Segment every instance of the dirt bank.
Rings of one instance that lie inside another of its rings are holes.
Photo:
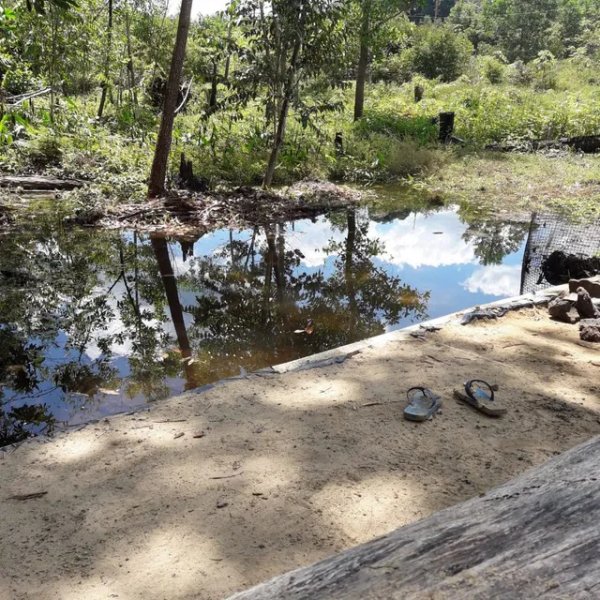
[[[550,321],[543,307],[511,314],[498,321],[461,326],[457,323],[419,339],[404,335],[375,341],[344,362],[316,369],[244,378],[199,394],[189,394],[158,404],[151,412],[114,418],[49,440],[31,440],[10,453],[0,453],[1,548],[0,593],[1,599],[147,599],[220,598],[284,571],[314,561],[484,492],[600,432],[600,351],[578,345],[578,327]],[[452,400],[452,390],[472,376],[500,384],[500,395],[510,409],[508,416],[493,421]],[[405,389],[414,385],[429,385],[444,396],[443,411],[434,420],[420,425],[402,420]],[[27,499],[10,498],[39,492],[45,495]]]

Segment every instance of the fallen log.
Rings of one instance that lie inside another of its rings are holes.
[[[519,140],[515,142],[495,142],[486,146],[485,149],[502,152],[511,152],[516,151],[527,152],[545,150],[562,149],[569,147],[584,153],[593,153],[600,152],[600,135],[566,137],[550,140]]]
[[[8,105],[12,106],[16,106],[24,102],[41,96],[46,95],[52,92],[52,87],[47,87],[40,90],[29,92],[23,94],[12,96],[7,96],[4,100]]]
[[[61,179],[43,176],[0,176],[0,188],[21,188],[28,191],[66,191],[80,188],[84,185],[83,181],[72,179]]]
[[[560,141],[563,144],[585,153],[595,153],[600,151],[600,135],[593,135],[589,136],[580,136],[568,138],[561,138]]]
[[[373,598],[399,599],[420,598],[592,598],[600,595],[600,436],[482,496],[437,513],[426,519],[399,529],[388,535],[313,565],[276,578],[269,582],[234,596],[230,600],[354,599]]]

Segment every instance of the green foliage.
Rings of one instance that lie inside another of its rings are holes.
[[[374,71],[375,80],[399,83],[406,81],[414,74],[419,74],[431,79],[439,79],[445,82],[453,81],[467,71],[473,50],[473,46],[465,35],[455,32],[449,27],[431,24],[412,28],[410,34],[398,41],[398,51],[378,61]]]
[[[195,172],[214,185],[259,184],[275,142],[284,100],[288,99],[287,134],[278,154],[274,177],[277,184],[314,176],[375,182],[420,175],[439,162],[445,153],[436,148],[437,128],[433,121],[442,110],[456,112],[456,134],[474,149],[496,141],[591,134],[600,132],[599,100],[600,8],[584,0],[526,0],[519,11],[516,0],[457,0],[446,25],[429,23],[416,25],[400,15],[406,4],[401,0],[337,3],[329,0],[312,3],[296,2],[244,0],[224,14],[205,18],[192,26],[184,80],[195,78],[188,105],[176,120],[171,166],[173,180],[182,151],[193,161]],[[177,22],[164,14],[165,1],[115,3],[112,61],[105,77],[107,5],[103,0],[90,0],[69,11],[46,2],[47,15],[27,10],[25,4],[10,0],[0,9],[0,93],[16,94],[52,84],[57,93],[12,108],[6,106],[0,120],[1,169],[35,169],[85,178],[95,183],[97,197],[142,198],[160,115],[144,92],[155,76],[165,77]],[[359,51],[359,29],[367,8],[369,16],[372,84],[368,90],[364,118],[352,124],[353,80]],[[102,121],[96,118],[100,83],[108,85],[109,94]],[[424,100],[415,104],[413,90],[417,83],[425,89]],[[302,38],[296,65],[291,64],[298,35]],[[337,133],[343,134],[343,153],[332,143]],[[298,18],[304,18],[304,30],[298,30]],[[539,21],[530,26],[530,12]]]
[[[423,145],[429,144],[437,138],[437,127],[431,118],[423,115],[417,116],[407,116],[395,115],[394,113],[379,109],[379,110],[370,110],[366,116],[355,124],[354,129],[359,136],[367,137],[373,134],[382,134],[392,138],[407,139],[412,139]]]
[[[531,64],[534,75],[534,81],[536,89],[542,90],[546,90],[555,88],[557,84],[557,69],[556,60],[552,53],[546,50],[539,53],[535,60],[533,60]]]
[[[436,25],[417,27],[412,46],[406,51],[406,60],[412,67],[412,71],[432,79],[438,78],[446,82],[455,80],[466,71],[473,49],[472,45],[466,37],[460,34],[456,34],[448,27]]]
[[[502,50],[510,61],[520,60],[526,62],[533,60],[542,51],[548,50],[558,57],[567,57],[575,47],[580,46],[584,38],[590,40],[598,25],[599,16],[597,3],[586,0],[458,0],[451,12],[449,20],[457,30],[467,35],[477,49],[481,49],[484,43]]]
[[[505,80],[506,74],[506,64],[498,58],[493,56],[483,56],[481,62],[481,66],[480,66],[482,75],[490,84],[500,84]]]
[[[53,136],[41,137],[36,139],[28,146],[26,152],[28,161],[35,169],[44,169],[53,166],[60,166],[62,162],[63,154],[59,141]]]

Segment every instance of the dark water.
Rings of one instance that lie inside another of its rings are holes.
[[[464,216],[456,210],[383,214],[360,209],[324,217],[244,231],[220,230],[196,239],[170,240],[133,233],[65,229],[45,223],[0,236],[0,444],[52,427],[52,422],[73,424],[128,410],[219,379],[312,354],[464,308],[520,293],[523,251],[530,223],[508,223]],[[305,329],[311,319],[313,334],[293,332]]]

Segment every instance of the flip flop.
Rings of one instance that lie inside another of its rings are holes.
[[[493,386],[482,380],[469,380],[465,385],[465,393],[454,390],[454,397],[458,400],[466,403],[487,416],[498,417],[506,414],[507,409],[495,400],[494,392],[498,390],[498,386],[494,385]]]
[[[404,410],[404,417],[408,420],[422,422],[431,418],[441,407],[441,398],[427,388],[421,387],[413,387],[407,391],[408,403]]]

